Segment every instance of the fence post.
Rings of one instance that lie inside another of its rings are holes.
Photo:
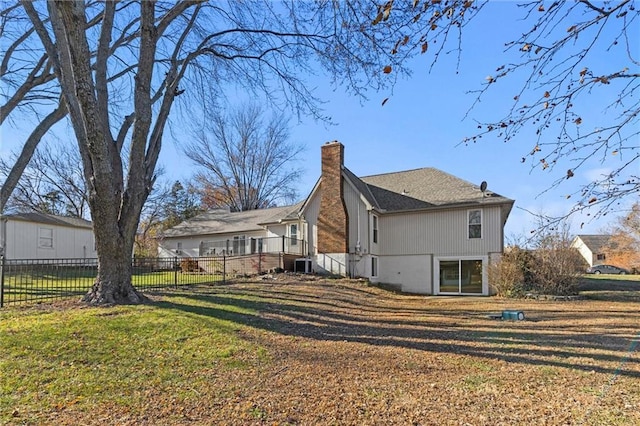
[[[258,247],[258,274],[261,274],[262,272],[261,266],[262,252],[262,248],[260,244]]]
[[[226,253],[223,252],[223,272],[222,283],[225,284],[226,284]]]
[[[5,279],[4,281],[5,275],[4,277],[5,263],[5,259],[4,255],[1,255],[0,258],[0,308],[2,308],[4,303],[4,285]]]
[[[174,272],[174,285],[177,290],[178,284],[178,268],[177,257],[175,257],[173,258]]]

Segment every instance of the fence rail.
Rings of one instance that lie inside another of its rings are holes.
[[[307,255],[307,246],[306,241],[284,236],[268,237],[253,237],[239,236],[232,239],[221,239],[201,242],[198,251],[200,256],[240,255],[264,253],[278,253],[295,254],[301,256]]]
[[[11,304],[31,303],[80,296],[86,293],[92,286],[97,275],[98,259],[5,259],[0,257],[0,307]],[[285,269],[290,261],[281,253],[259,253],[243,256],[211,256],[191,258],[132,258],[132,284],[140,291],[144,292],[195,284],[216,283],[240,276],[249,276],[280,268]]]

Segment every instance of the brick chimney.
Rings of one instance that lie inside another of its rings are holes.
[[[320,253],[348,253],[348,216],[343,195],[343,180],[342,169],[344,162],[344,146],[336,140],[322,145],[321,152],[322,169],[321,174],[321,197],[318,218],[317,246]]]

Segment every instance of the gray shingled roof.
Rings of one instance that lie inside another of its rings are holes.
[[[608,244],[611,238],[611,235],[597,234],[599,235],[577,235],[583,242],[591,251],[593,253],[601,253],[603,248]]]
[[[20,213],[5,215],[2,217],[11,220],[17,220],[37,223],[67,227],[84,228],[92,229],[92,223],[84,219],[71,217],[67,217],[47,214],[36,212],[30,212],[26,213]]]
[[[512,200],[489,191],[483,195],[478,186],[434,168],[424,168],[400,172],[381,174],[359,178],[344,166],[343,170],[347,178],[368,201],[376,209],[389,212],[477,204],[513,204]],[[164,232],[164,237],[178,237],[254,231],[264,229],[265,225],[287,220],[295,220],[302,203],[294,205],[267,209],[238,212],[215,210],[199,215]]]
[[[498,204],[513,203],[513,200],[487,190],[483,196],[479,186],[471,183],[435,168],[421,168],[412,170],[368,176],[360,178],[376,201],[373,205],[387,211],[398,211],[471,204]]]
[[[199,235],[207,235],[221,233],[246,232],[260,230],[264,229],[263,224],[274,223],[291,218],[291,214],[295,214],[299,208],[299,204],[295,205],[239,212],[230,212],[223,210],[214,210],[201,214],[165,231],[163,237],[179,237]]]

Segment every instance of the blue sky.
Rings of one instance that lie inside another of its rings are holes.
[[[611,169],[619,159],[607,158],[605,162],[591,161],[570,180],[565,181],[561,187],[544,193],[554,180],[563,175],[570,166],[563,164],[551,171],[531,170],[531,162],[520,161],[535,145],[534,135],[525,131],[509,143],[487,136],[480,142],[466,146],[460,142],[477,131],[474,119],[486,120],[502,118],[523,82],[514,78],[499,82],[472,111],[469,118],[462,120],[476,97],[468,91],[480,89],[487,76],[495,73],[495,69],[508,59],[503,45],[525,30],[514,2],[492,2],[464,33],[460,66],[456,73],[456,54],[443,56],[429,74],[432,55],[421,55],[411,61],[412,77],[400,79],[394,88],[377,93],[370,91],[366,100],[347,95],[344,89],[331,87],[328,78],[315,77],[309,82],[324,101],[324,113],[333,119],[333,125],[318,123],[304,117],[299,121],[291,120],[291,141],[305,146],[302,163],[305,173],[299,184],[299,194],[302,199],[311,189],[320,174],[320,146],[328,141],[338,140],[345,145],[345,163],[350,170],[360,176],[426,167],[435,167],[476,184],[487,180],[489,189],[517,201],[505,229],[505,236],[527,235],[536,225],[536,221],[522,209],[552,215],[562,215],[570,209],[572,203],[564,197],[576,190],[578,186]],[[178,150],[182,140],[172,139],[171,132],[165,132],[166,138],[160,160],[167,180],[185,180],[192,176],[193,167]],[[604,112],[606,93],[594,93],[581,107],[588,126],[590,116],[601,121],[612,118]],[[585,216],[576,216],[571,221],[574,233],[598,233],[612,219],[591,221]],[[0,155],[16,148],[13,136],[23,133],[3,126]],[[590,66],[604,65],[620,59],[610,55],[596,59]],[[70,130],[58,127],[57,134],[64,139],[71,134]],[[636,24],[632,34],[640,39],[640,30]],[[382,107],[382,100],[388,97],[389,101]]]
[[[508,143],[487,136],[480,142],[466,146],[460,143],[465,137],[473,135],[478,125],[473,119],[501,119],[522,85],[522,80],[512,79],[502,81],[473,109],[469,118],[462,120],[476,97],[468,91],[479,89],[488,75],[495,74],[495,69],[505,61],[504,44],[525,30],[514,2],[492,2],[463,36],[463,49],[460,66],[457,73],[455,53],[442,57],[429,74],[432,56],[426,55],[412,59],[413,76],[398,81],[394,88],[378,93],[370,92],[366,101],[349,95],[343,89],[330,87],[328,79],[314,78],[313,83],[325,101],[324,112],[332,118],[334,125],[328,125],[304,119],[299,123],[292,119],[292,141],[305,145],[303,164],[305,174],[299,185],[300,196],[305,197],[320,175],[320,146],[328,141],[337,140],[345,144],[345,163],[350,170],[360,176],[426,167],[435,167],[479,185],[484,179],[492,191],[516,200],[505,230],[505,236],[529,235],[538,221],[524,210],[551,215],[564,215],[572,206],[566,195],[575,191],[579,186],[608,171],[618,159],[609,159],[604,163],[594,160],[559,188],[542,193],[571,166],[560,165],[551,171],[532,170],[530,161],[521,164],[521,160],[535,145],[534,135],[524,132]],[[611,216],[596,221],[585,215],[575,215],[570,222],[574,233],[599,233],[611,220]],[[584,116],[604,117],[604,105],[601,93],[595,93],[582,108]],[[177,151],[174,144],[164,152],[168,172],[175,168]],[[187,168],[176,174],[177,178],[188,177]],[[388,97],[388,102],[382,107],[382,100]],[[640,35],[637,25],[633,34]],[[610,55],[603,60],[612,61]]]

